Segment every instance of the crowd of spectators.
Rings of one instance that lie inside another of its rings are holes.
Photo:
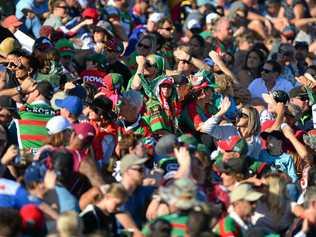
[[[14,0],[8,1],[0,0],[0,236],[9,237],[75,237],[88,236],[189,237],[213,236],[224,237],[316,237],[316,2],[312,0]]]

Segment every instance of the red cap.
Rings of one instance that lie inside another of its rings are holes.
[[[221,150],[226,151],[233,151],[233,150],[235,146],[241,139],[241,137],[237,135],[229,137],[229,139],[223,140],[219,140],[217,143],[218,146]]]
[[[73,128],[75,132],[79,137],[82,140],[86,139],[86,138],[95,136],[96,134],[96,132],[93,126],[90,124],[86,122],[82,122],[84,123],[78,123],[73,125]]]
[[[19,21],[15,15],[11,15],[7,17],[3,20],[2,25],[3,27],[7,28],[11,26],[18,27],[22,25],[23,23],[20,21]]]
[[[45,218],[43,213],[36,205],[32,204],[27,204],[20,209],[20,215],[22,219],[22,223],[23,229],[27,229],[29,225],[33,226],[33,229],[42,230],[45,226]]]
[[[96,8],[86,8],[82,13],[82,17],[87,18],[91,18],[95,20],[95,22],[98,18],[99,17],[99,13]]]
[[[168,85],[172,86],[174,83],[174,82],[173,78],[169,77],[167,79],[163,80],[163,83],[162,81],[160,85]]]

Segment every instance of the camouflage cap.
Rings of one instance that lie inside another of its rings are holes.
[[[185,178],[180,178],[182,179],[178,179],[167,187],[161,187],[159,191],[160,194],[163,199],[167,202],[174,205],[179,209],[182,210],[186,210],[190,209],[199,204],[199,202],[196,198],[197,194],[197,187],[193,182],[191,179]]]

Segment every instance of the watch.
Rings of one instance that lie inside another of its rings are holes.
[[[17,85],[16,90],[18,93],[18,94],[22,94],[22,90],[23,91],[21,87],[22,86],[18,86]]]

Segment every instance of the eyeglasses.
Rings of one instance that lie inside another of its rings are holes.
[[[267,73],[273,73],[275,71],[272,70],[263,68],[262,71],[262,72]]]
[[[138,47],[146,49],[150,49],[152,47],[147,45],[140,43],[139,42]]]

